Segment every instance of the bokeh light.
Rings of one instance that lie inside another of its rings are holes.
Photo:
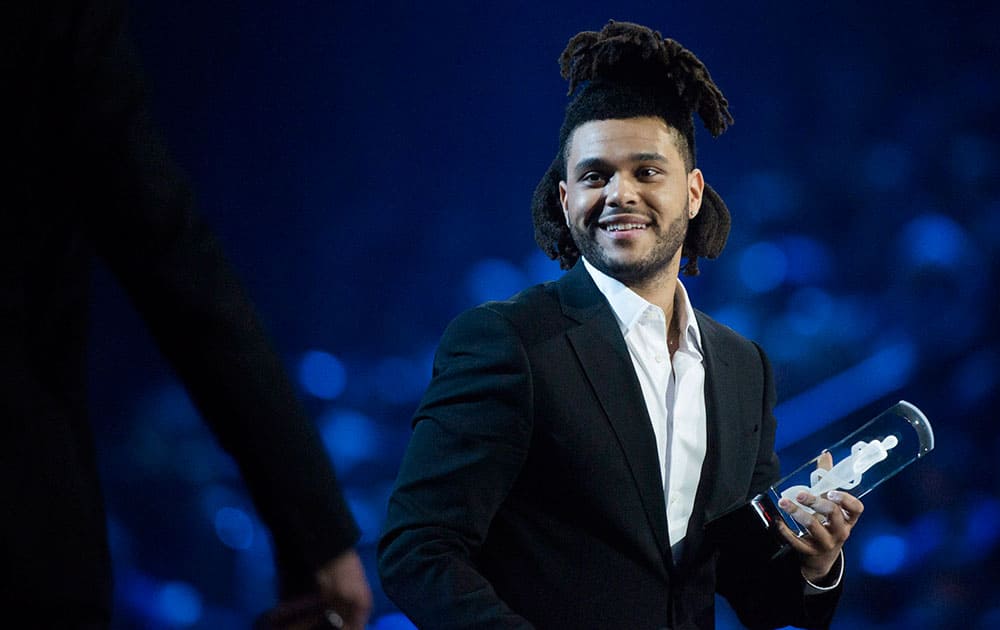
[[[325,400],[332,400],[340,396],[346,385],[346,371],[342,362],[336,357],[330,353],[318,350],[311,350],[304,353],[299,365],[299,376],[301,384],[304,390],[315,397]]]
[[[905,539],[899,536],[888,534],[881,534],[870,537],[863,542],[862,556],[862,569],[869,574],[881,576],[889,576],[900,570],[906,561],[908,548]]]

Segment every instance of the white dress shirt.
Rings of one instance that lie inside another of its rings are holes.
[[[705,377],[700,331],[685,289],[678,279],[673,313],[678,319],[680,335],[678,348],[671,358],[668,348],[667,337],[668,322],[662,309],[650,303],[619,281],[600,272],[584,259],[584,264],[598,288],[607,299],[616,317],[627,345],[640,385],[655,436],[665,500],[669,540],[677,556],[681,550],[678,545],[686,535],[689,520],[692,514],[707,445],[704,387]]]
[[[675,293],[674,314],[678,319],[679,347],[671,358],[667,343],[668,322],[662,309],[650,303],[619,281],[599,271],[583,258],[585,268],[608,301],[621,329],[640,384],[656,441],[667,515],[669,539],[675,563],[683,552],[682,544],[693,508],[707,446],[707,417],[704,394],[705,373],[700,332],[686,289],[678,278]],[[836,588],[842,579],[844,564],[842,551],[835,567],[837,576],[832,585],[820,586],[806,580],[805,594],[818,593]]]

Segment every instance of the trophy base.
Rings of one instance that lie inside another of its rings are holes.
[[[779,497],[773,489],[765,493],[759,494],[748,503],[732,510],[706,524],[706,534],[717,546],[747,556],[749,560],[767,562],[775,560],[789,552],[791,548],[780,533],[778,526],[778,521],[784,521],[792,532],[802,535],[800,526],[787,514],[776,505]]]

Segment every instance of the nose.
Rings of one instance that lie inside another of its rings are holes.
[[[608,180],[605,188],[606,192],[606,205],[612,207],[618,207],[634,205],[638,202],[638,197],[636,183],[634,179],[625,174],[617,173]]]

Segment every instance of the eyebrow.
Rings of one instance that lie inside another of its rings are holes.
[[[610,165],[608,161],[600,157],[584,158],[576,164],[574,168],[574,173],[579,173],[594,169],[606,168]],[[655,152],[647,152],[645,153],[635,153],[628,156],[627,160],[630,162],[667,162],[667,157]]]

